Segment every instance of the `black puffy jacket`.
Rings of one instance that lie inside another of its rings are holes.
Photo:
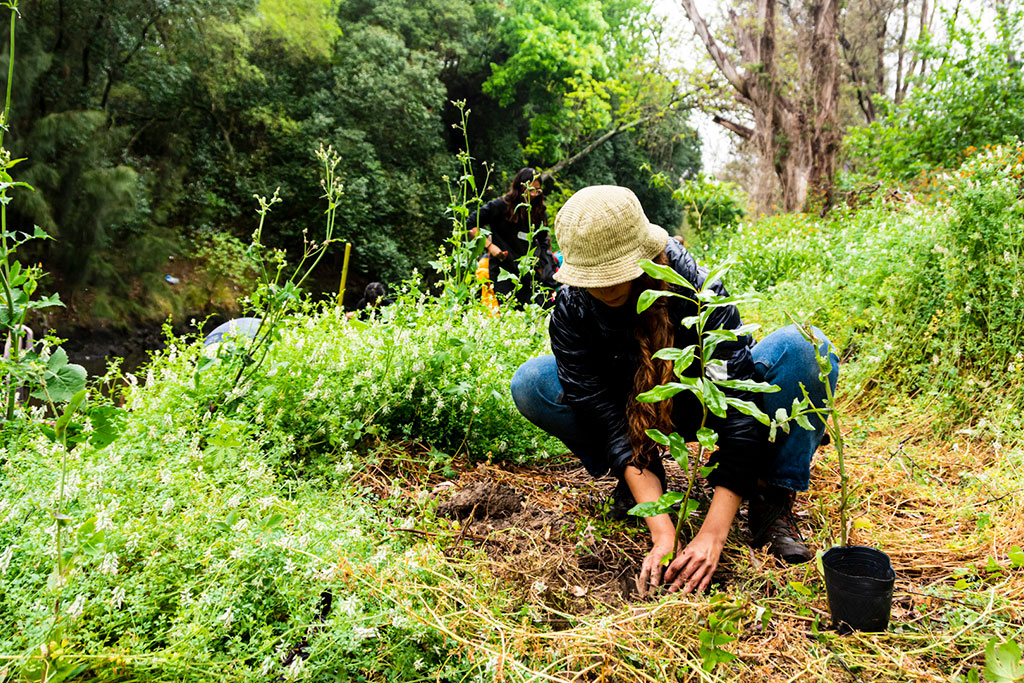
[[[607,446],[607,466],[618,477],[633,458],[626,420],[626,408],[639,362],[639,349],[633,332],[640,319],[633,302],[617,308],[607,307],[581,288],[562,286],[550,322],[550,339],[566,401],[591,433],[602,435]],[[718,448],[710,461],[718,464],[707,479],[712,486],[723,486],[741,495],[748,495],[755,486],[761,469],[772,457],[765,428],[753,418],[730,408],[724,420],[709,413],[707,425],[719,433]],[[725,362],[728,379],[754,379],[754,365],[749,352],[754,342],[748,335],[735,342],[723,342],[716,349],[714,357]],[[701,405],[690,392],[684,391],[674,396],[673,421],[675,430],[692,442],[701,420]],[[665,253],[672,268],[699,289],[708,271],[698,266],[692,255],[676,240],[669,240]],[[681,348],[696,343],[696,330],[679,324],[684,317],[697,314],[696,304],[679,297],[668,297],[667,301],[669,316],[676,329],[674,347]],[[742,323],[734,305],[714,309],[708,328],[736,329]],[[727,395],[740,397],[760,404],[759,395],[746,392],[726,391]],[[719,296],[727,293],[720,281],[710,286]],[[695,374],[699,368],[696,364],[685,374]]]

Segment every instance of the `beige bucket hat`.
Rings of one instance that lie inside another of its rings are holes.
[[[554,223],[555,234],[565,262],[554,275],[555,280],[564,284],[581,287],[601,287],[615,285],[635,279],[643,273],[637,262],[643,259],[653,259],[664,250],[669,238],[667,231],[649,222],[638,199],[632,191],[623,187],[605,185],[586,187],[573,194],[559,210]]]

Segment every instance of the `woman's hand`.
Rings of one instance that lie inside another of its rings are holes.
[[[710,585],[714,571],[717,567],[724,543],[724,539],[715,534],[707,532],[702,529],[678,556],[673,559],[665,573],[664,581],[671,584],[667,590],[671,593],[681,590],[685,594],[695,590],[699,592],[704,590]]]
[[[666,568],[662,563],[663,558],[672,551],[672,543],[674,539],[671,537],[660,543],[656,541],[651,550],[643,561],[640,574],[637,580],[638,593],[642,597],[646,597],[649,590],[653,590],[662,584],[663,573]]]

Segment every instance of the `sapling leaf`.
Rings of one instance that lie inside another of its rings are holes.
[[[703,394],[706,407],[716,416],[725,418],[729,404],[726,396],[712,381],[705,379],[703,382]]]
[[[653,517],[668,512],[669,507],[663,506],[660,500],[653,501],[636,505],[627,512],[631,515],[645,517]]]
[[[641,402],[653,403],[670,398],[680,392],[685,390],[693,392],[700,399],[702,395],[702,386],[698,378],[681,377],[678,382],[672,382],[662,385],[657,386],[647,391],[637,395],[636,399]]]
[[[1001,572],[1003,568],[991,555],[987,557],[986,567],[986,571],[990,573]]]
[[[687,316],[682,318],[680,322],[681,326],[686,328],[690,328],[695,326],[700,321],[700,317],[696,315],[692,316]]]
[[[676,554],[672,551],[663,556],[659,563],[660,565],[664,566],[668,566],[674,558]]]
[[[691,291],[696,291],[695,286],[670,266],[657,264],[650,260],[646,259],[638,261],[642,270],[651,277],[682,287]]]
[[[714,380],[719,387],[738,390],[762,393],[774,393],[780,391],[780,387],[776,385],[765,382],[761,382],[750,380]],[[785,416],[785,409],[781,409]]]
[[[813,431],[814,428],[810,421],[805,413],[798,413],[793,416],[793,418],[799,426],[806,430]]]
[[[686,496],[681,492],[666,492],[659,497],[658,502],[662,504],[665,509],[669,508],[674,505],[681,502]]]
[[[747,323],[749,324],[744,324],[739,327],[734,329],[733,331],[738,337],[748,335],[756,331],[761,328],[761,325],[757,323]]]
[[[770,423],[770,419],[755,403],[734,397],[726,397],[725,400],[728,406],[731,406],[741,413],[753,417],[767,427]]]
[[[720,281],[724,276],[737,262],[735,258],[730,256],[723,261],[713,266],[709,267],[703,283],[702,289],[709,289],[716,281]]]
[[[706,479],[718,466],[717,462],[710,465],[698,468],[699,474]]]
[[[802,582],[798,581],[789,581],[788,584],[793,590],[802,595],[807,596],[813,596],[813,591],[809,588]]]
[[[718,434],[710,428],[705,427],[698,430],[696,434],[698,442],[704,449],[713,450],[718,439]]]
[[[666,447],[670,445],[669,437],[659,430],[655,429],[649,429],[644,432],[645,434],[654,441],[659,444]]]
[[[772,420],[770,424],[769,437],[769,442],[774,443],[777,437],[777,430],[779,425],[776,421]]]
[[[653,354],[651,358],[658,359],[669,360],[675,362],[677,372],[689,367],[693,362],[695,354],[696,345],[691,345],[680,349],[669,347],[660,349]]]
[[[669,436],[669,441],[670,453],[673,458],[680,466],[684,471],[689,472],[689,451],[686,445],[685,439],[676,432],[672,432]]]
[[[1021,661],[1021,649],[1013,639],[998,645],[998,638],[992,638],[986,644],[984,673],[986,680],[990,683],[1014,683],[1024,678],[1024,665]]]
[[[642,313],[652,306],[658,299],[666,296],[679,297],[683,295],[667,290],[645,290],[639,295],[637,303],[637,314]]]
[[[1009,554],[1009,559],[1011,563],[1011,567],[1015,569],[1024,567],[1024,553],[1019,546],[1016,545],[1011,547]]]

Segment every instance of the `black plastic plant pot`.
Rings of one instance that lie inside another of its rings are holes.
[[[890,559],[885,553],[875,548],[863,546],[833,547],[822,555],[822,563],[830,611],[834,626],[842,632],[857,630],[867,632],[885,632],[889,622],[895,575]]]

